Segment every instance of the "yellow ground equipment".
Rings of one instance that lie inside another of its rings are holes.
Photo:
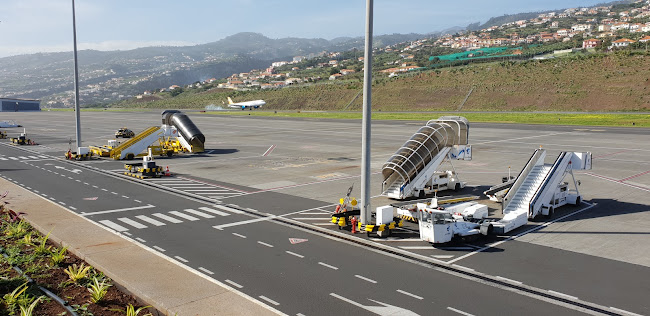
[[[21,134],[19,137],[15,138],[11,138],[11,142],[14,144],[21,145],[34,145],[35,143],[31,140],[27,138],[25,133],[21,133]]]
[[[73,152],[70,149],[69,151],[65,153],[65,158],[69,160],[86,160],[91,159],[91,158],[93,154],[90,150],[89,147],[78,147],[77,151]]]
[[[7,137],[7,136],[6,132],[2,131],[0,131],[0,139],[6,139]]]

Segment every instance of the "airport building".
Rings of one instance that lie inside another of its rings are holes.
[[[40,100],[17,99],[5,98],[0,98],[0,112],[6,112],[29,111],[40,111]]]

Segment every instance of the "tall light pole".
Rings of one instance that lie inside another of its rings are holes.
[[[364,72],[363,103],[363,124],[362,137],[361,198],[360,223],[364,225],[370,224],[371,214],[370,191],[370,165],[371,151],[370,147],[371,141],[371,95],[372,73],[372,51],[373,17],[373,0],[366,0],[366,16],[365,39]]]
[[[74,78],[75,100],[76,126],[76,143],[77,147],[81,147],[82,143],[81,142],[80,112],[79,97],[79,82],[78,70],[77,47],[76,30],[75,7],[75,2],[76,1],[72,0],[72,7],[73,29],[73,40],[74,64]]]

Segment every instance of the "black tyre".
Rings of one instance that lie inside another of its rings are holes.
[[[554,214],[554,209],[551,205],[551,208],[550,206],[548,210],[548,214],[547,216],[548,218],[552,218]]]
[[[126,160],[132,160],[134,159],[134,155],[132,153],[129,153],[128,155],[127,153]]]
[[[457,192],[461,190],[461,185],[460,183],[456,183],[454,189],[455,192]]]
[[[425,194],[424,190],[420,190],[418,194],[418,197],[421,199],[425,198]]]
[[[173,153],[172,151],[168,151],[166,155],[168,156],[166,157],[172,157]]]
[[[581,197],[579,196],[577,196],[575,205],[580,205],[581,203]]]

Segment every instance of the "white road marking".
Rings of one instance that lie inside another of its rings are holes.
[[[475,271],[474,269],[459,265],[455,264],[452,264],[452,266],[457,268],[460,269],[470,271]],[[448,263],[450,262],[452,261],[448,261]]]
[[[331,221],[331,217],[329,218],[324,218],[308,217],[300,217],[296,218],[292,218],[290,219],[297,220],[326,220]]]
[[[136,207],[129,208],[117,209],[102,211],[86,213],[87,212],[82,212],[81,215],[84,216],[100,214],[113,213],[134,210],[152,208],[156,207],[154,205],[148,204],[148,205]]]
[[[154,248],[162,252],[165,252],[166,250],[158,246],[151,246]]]
[[[200,219],[197,218],[177,211],[170,211],[169,213],[176,216],[192,221],[196,221]]]
[[[214,218],[214,216],[192,209],[184,209],[184,212],[190,213],[201,217],[208,218]]]
[[[94,188],[98,188],[98,186],[94,185],[91,186]]]
[[[185,263],[189,262],[189,261],[179,256],[174,256],[175,259],[176,257],[176,259]]]
[[[499,276],[496,276],[496,278],[502,280],[513,283],[519,284],[523,284],[523,282],[518,281],[503,277]]]
[[[240,210],[225,206],[221,205],[214,205],[212,206],[232,213],[239,214],[243,214],[246,213]]]
[[[126,232],[121,232],[124,234],[128,236],[132,236],[132,234],[128,232],[124,231]]]
[[[377,281],[364,277],[360,275],[356,275],[354,276],[365,281],[376,284],[377,282]]]
[[[135,239],[143,243],[145,243],[147,242],[143,239],[138,237],[136,238]]]
[[[104,188],[103,188],[100,190],[107,192],[108,190]]]
[[[118,193],[116,192],[111,192],[111,194],[118,195]]]
[[[231,233],[234,235],[241,238],[248,238],[244,235],[243,235],[236,233]]]
[[[89,185],[89,183],[85,182],[84,181],[84,185]]]
[[[307,213],[300,213],[300,215],[326,215],[331,213],[322,212],[320,213],[309,212],[305,212]]]
[[[551,290],[548,290],[548,292],[556,295],[565,297],[570,299],[577,300],[578,300],[578,297],[573,296],[559,292]]]
[[[135,200],[134,198],[134,201],[138,203],[143,203],[139,200]]]
[[[643,316],[640,314],[635,313],[620,309],[614,307],[610,307],[610,309],[611,309],[618,312],[629,315],[634,316]]]
[[[202,187],[198,188],[183,188],[184,191],[191,192],[225,192],[232,193],[228,190],[220,189],[206,189],[205,187]]]
[[[181,223],[184,221],[165,215],[166,214],[157,213],[153,213],[152,216],[155,216],[164,220],[166,220],[172,223]]]
[[[451,307],[447,307],[448,310],[453,311],[462,315],[469,316],[473,316],[475,315],[456,309]]]
[[[225,282],[230,284],[236,287],[241,289],[242,287],[243,289],[243,286],[235,282],[228,279],[226,279]]]
[[[432,255],[432,257],[439,259],[448,259],[454,257],[454,255]]]
[[[118,220],[123,222],[136,228],[140,229],[147,228],[147,226],[135,221],[128,218],[122,217],[123,218],[118,218]]]
[[[261,155],[263,156],[267,156],[275,149],[276,145],[272,145]]]
[[[278,216],[273,215],[271,216],[243,221],[226,224],[214,226],[212,227],[221,230],[223,230],[223,228],[241,225],[252,223],[269,220],[274,218]]]
[[[266,297],[262,295],[259,296],[259,297],[264,300],[276,306],[280,305],[279,303]]]
[[[128,229],[124,227],[109,220],[102,220],[98,222],[101,223],[106,226],[114,230],[119,232],[123,232],[128,231]]]
[[[220,211],[215,210],[211,208],[205,207],[199,207],[199,209],[204,211],[212,213],[217,215],[224,216],[228,216],[231,214]]]
[[[332,223],[310,223],[311,225],[322,226],[332,225]]]
[[[2,157],[0,157],[0,161],[1,160],[5,161],[9,159]]]
[[[215,273],[202,267],[198,267],[198,269],[202,271],[211,275],[212,275]]]
[[[9,159],[14,160],[20,160],[18,158],[14,157],[9,157]]]
[[[42,196],[47,197],[47,195],[46,194],[42,194]]]
[[[34,159],[38,159],[38,157],[34,156],[28,156],[29,158]]]
[[[417,299],[422,300],[423,298],[423,297],[407,292],[400,289],[396,290],[396,291],[405,295],[410,296]]]
[[[156,226],[161,226],[166,225],[166,224],[157,220],[144,215],[139,215],[135,217],[141,220],[149,223]]]
[[[124,198],[129,199],[129,197],[124,195],[121,196]]]
[[[66,205],[66,203],[59,201],[58,203],[62,205]]]
[[[77,210],[77,208],[70,206],[68,207],[73,210]]]
[[[434,250],[437,249],[431,246],[403,246],[399,247],[399,248],[407,250]]]
[[[257,243],[258,243],[265,246],[273,248],[271,247],[275,247],[272,245],[261,241],[257,241]]]
[[[78,179],[74,180],[77,182],[81,182],[82,181]]]
[[[334,270],[338,270],[339,268],[328,264],[321,262],[319,262],[317,263],[323,266],[327,267]]]
[[[589,206],[558,218],[554,219],[539,226],[534,227],[521,233],[501,241],[486,245],[486,246],[452,260],[448,261],[448,263],[452,263],[463,259],[473,255],[504,243],[515,239],[527,234],[541,229],[550,225],[551,224],[564,219],[571,216],[578,214],[587,210],[597,205],[595,204],[590,204],[584,201],[581,203],[589,204]]]
[[[306,256],[302,255],[289,251],[284,251],[289,254],[300,258],[304,258]]]

